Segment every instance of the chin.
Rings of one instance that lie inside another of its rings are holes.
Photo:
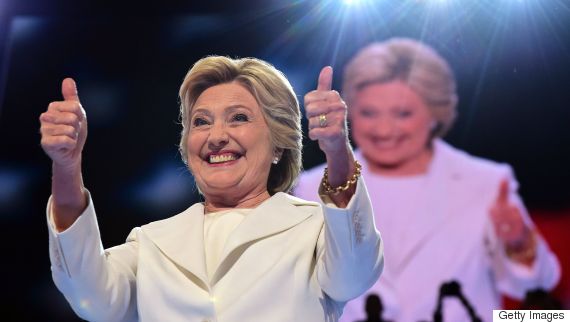
[[[210,178],[207,180],[197,180],[196,183],[199,188],[202,192],[213,191],[217,191],[226,190],[226,194],[228,189],[235,189],[240,180],[229,180],[226,178],[222,178],[218,177],[216,178]]]
[[[404,158],[395,156],[386,157],[386,154],[379,153],[378,151],[375,151],[375,153],[367,156],[365,152],[364,154],[367,162],[375,164],[376,166],[390,168],[396,168],[404,163]]]
[[[209,189],[222,190],[226,190],[225,193],[228,193],[227,189],[236,189],[237,185],[237,182],[233,181],[216,181],[210,184],[206,184],[206,185]]]
[[[382,161],[376,161],[375,163],[378,167],[386,169],[396,169],[400,167],[403,163],[404,162],[399,161],[395,161],[389,160],[391,161],[384,160],[380,160]]]

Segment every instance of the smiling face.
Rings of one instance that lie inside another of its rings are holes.
[[[428,145],[435,122],[428,107],[419,96],[407,85],[399,80],[385,83],[373,83],[362,88],[355,96],[350,109],[351,128],[353,138],[360,148],[366,159],[370,168],[376,172],[390,172],[394,174],[416,174],[425,171],[431,159],[431,151]]]
[[[213,86],[205,90],[198,98],[190,114],[190,127],[187,143],[188,163],[198,186],[204,195],[206,201],[220,199],[231,201],[233,207],[236,204],[262,194],[267,194],[267,182],[272,161],[275,156],[274,151],[270,138],[270,132],[259,105],[249,91],[237,83],[233,82]]]

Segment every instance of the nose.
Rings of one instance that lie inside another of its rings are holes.
[[[221,122],[217,122],[211,127],[208,139],[208,144],[211,149],[219,149],[225,146],[229,141],[229,137],[225,125]]]
[[[376,136],[382,139],[390,138],[391,137],[395,134],[395,130],[396,130],[394,122],[387,117],[380,117],[377,121],[374,132]]]

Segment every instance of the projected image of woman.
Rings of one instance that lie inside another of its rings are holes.
[[[509,165],[474,157],[445,143],[441,138],[453,124],[456,114],[457,97],[454,76],[446,61],[430,47],[412,39],[391,39],[384,42],[371,44],[357,53],[345,68],[342,91],[348,107],[352,138],[357,145],[356,158],[362,162],[375,213],[375,223],[382,232],[385,243],[386,270],[377,283],[363,296],[347,304],[341,321],[365,320],[364,300],[369,293],[379,294],[384,306],[384,318],[395,321],[430,321],[436,307],[440,285],[457,279],[466,298],[484,321],[492,321],[492,309],[501,308],[501,293],[521,299],[527,291],[536,288],[552,289],[561,275],[557,260],[533,224],[517,192],[518,184]],[[322,166],[303,173],[294,194],[305,199],[316,200]],[[467,312],[458,301],[445,301],[443,311],[444,321],[470,321]]]

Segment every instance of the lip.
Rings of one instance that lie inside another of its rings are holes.
[[[389,150],[394,149],[400,146],[402,140],[398,138],[396,138],[388,140],[383,140],[371,138],[370,141],[375,148],[381,150]]]
[[[384,142],[375,142],[373,143],[375,148],[383,150],[388,150],[393,149],[398,147],[398,143],[396,142],[388,142],[390,143]]]
[[[221,151],[210,152],[206,154],[203,158],[203,161],[207,163],[209,167],[210,166],[213,167],[228,166],[233,164],[237,162],[243,155],[243,154],[237,151],[231,150],[219,150]],[[234,160],[217,163],[210,163],[209,161],[212,156],[225,155],[228,154],[235,155],[237,158]]]

